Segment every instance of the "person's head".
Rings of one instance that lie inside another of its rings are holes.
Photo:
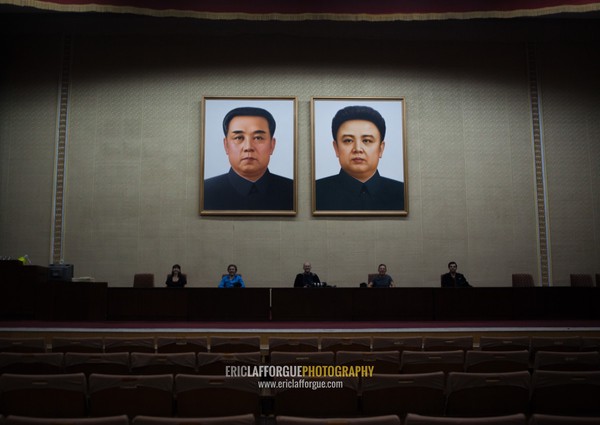
[[[272,154],[275,148],[276,142],[274,135],[276,124],[272,114],[265,109],[254,107],[240,107],[232,110],[227,113],[223,121],[224,147],[232,169],[240,176],[251,181],[257,181],[266,171]]]
[[[448,268],[452,274],[453,273],[456,272],[457,268],[457,263],[453,261],[452,261],[448,263]]]
[[[173,275],[177,274],[181,274],[181,268],[179,264],[176,264],[172,266],[172,273]]]
[[[387,271],[387,268],[385,264],[380,264],[378,267],[378,273],[381,275],[385,275]]]
[[[384,152],[386,127],[385,121],[379,112],[369,106],[347,106],[337,112],[332,121],[333,146],[341,167],[346,173],[359,180],[364,182],[374,175],[377,169],[379,161]]]
[[[303,265],[303,269],[305,273],[310,273],[312,267],[310,262],[305,262]]]
[[[231,275],[235,275],[237,272],[237,266],[234,264],[230,264],[229,266],[228,264],[227,270],[230,276]]]

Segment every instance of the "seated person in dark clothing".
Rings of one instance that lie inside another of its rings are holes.
[[[237,265],[231,264],[227,267],[228,274],[223,276],[218,286],[220,288],[244,288],[245,284],[241,276],[242,275],[237,274]]]
[[[304,273],[298,273],[295,279],[294,287],[308,287],[321,286],[321,282],[317,274],[311,272],[311,264],[308,262],[304,262],[303,267]]]
[[[368,287],[373,288],[385,288],[394,287],[394,282],[391,276],[387,275],[387,268],[385,264],[380,264],[378,267],[378,274],[374,277],[371,280],[368,284]]]
[[[168,275],[165,283],[167,287],[176,288],[183,288],[187,284],[187,280],[186,275],[181,273],[181,268],[179,264],[175,264],[172,268],[172,273]]]
[[[457,272],[457,263],[451,260],[448,265],[449,272],[441,275],[441,287],[472,287],[468,282],[463,274]]]

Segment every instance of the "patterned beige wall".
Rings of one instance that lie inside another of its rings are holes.
[[[242,50],[228,56],[234,38],[76,36],[74,40],[67,174],[64,259],[75,266],[77,276],[89,275],[115,286],[130,286],[135,272],[154,272],[160,284],[173,263],[180,263],[192,286],[215,286],[228,263],[236,263],[250,286],[289,286],[307,259],[324,281],[340,286],[356,286],[383,261],[399,286],[437,286],[449,260],[454,260],[475,286],[509,286],[511,272],[528,272],[539,282],[534,174],[525,44],[397,42],[360,43],[342,48],[336,40],[275,40],[249,35]],[[290,218],[198,216],[201,96],[298,96],[298,215]],[[310,96],[403,96],[406,100],[410,215],[406,218],[315,218],[311,216]],[[549,127],[545,116],[554,277],[563,283],[566,270],[563,264],[582,257],[560,238],[560,216],[582,216],[587,256],[581,261],[588,271],[598,266],[598,170],[591,159],[598,158],[597,96],[581,89],[585,101],[577,105],[587,116],[587,151],[579,155],[590,158],[586,179],[577,179],[581,165],[577,159],[552,174],[564,150],[559,126]],[[8,252],[13,247],[4,241],[21,239],[7,219],[16,217],[16,208],[5,203],[14,194],[6,189],[19,171],[13,159],[5,160],[5,153],[20,141],[32,149],[39,146],[22,134],[37,130],[49,141],[38,183],[51,176],[56,105],[43,100],[47,97],[55,102],[58,62],[23,79],[27,84],[2,100],[2,195],[1,249]],[[51,202],[42,196],[28,196],[21,204],[39,212],[38,230],[21,247],[48,253]],[[544,76],[544,113],[564,117],[564,110],[574,106],[545,94],[561,86],[560,71]],[[574,191],[560,184],[562,174],[583,194],[567,210],[553,200]],[[28,102],[45,111],[6,135],[6,122],[25,121]],[[568,52],[575,63],[586,52]],[[31,91],[32,81],[39,81],[44,90]],[[308,47],[310,41],[321,48],[315,54]],[[596,74],[581,76],[582,86]],[[554,66],[554,60],[547,59],[541,66]],[[45,60],[57,62],[53,51]],[[28,101],[20,95],[22,90],[29,92]],[[279,49],[291,45],[293,53]],[[34,160],[23,162],[35,169]]]

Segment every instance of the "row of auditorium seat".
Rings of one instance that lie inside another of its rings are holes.
[[[214,375],[225,374],[228,366],[245,365],[254,366],[266,363],[272,365],[348,365],[373,366],[375,373],[418,373],[438,371],[450,372],[455,371],[481,373],[508,372],[536,370],[554,370],[589,371],[600,370],[600,351],[576,352],[538,351],[532,359],[527,350],[507,351],[452,350],[448,351],[395,351],[361,352],[357,351],[319,352],[272,352],[265,363],[260,352],[246,353],[127,353],[0,353],[0,373],[43,374],[65,373],[154,374],[175,374],[180,373]]]
[[[532,352],[541,351],[600,351],[600,337],[567,336],[563,337],[521,336],[504,337],[496,336],[482,336],[476,348],[473,336],[453,336],[425,337],[415,336],[413,337],[359,337],[349,338],[327,337],[294,337],[290,338],[272,337],[268,339],[268,351],[314,352],[319,351],[386,351],[390,350],[431,351],[442,351],[459,349],[465,351],[477,348],[484,351],[500,351],[527,350]],[[0,338],[0,352],[107,352],[144,352],[148,353],[201,352],[235,353],[261,351],[260,336],[229,337],[225,336],[197,337],[150,337],[91,337],[75,338],[53,337],[49,347],[44,338]]]
[[[34,375],[0,374],[0,415],[6,416],[13,415],[43,417],[93,417],[127,415],[131,418],[139,415],[193,417],[252,414],[256,417],[278,415],[309,417],[347,417],[389,415],[404,417],[409,413],[434,416],[471,417],[497,416],[515,414],[546,414],[576,416],[600,416],[600,372],[535,371],[532,376],[527,372],[487,374],[452,372],[446,377],[443,372],[402,375],[375,375],[361,381],[355,377],[297,378],[296,383],[340,383],[344,386],[322,387],[315,391],[310,385],[289,387],[289,379],[277,378],[271,382],[271,391],[260,385],[258,377],[205,376],[181,374],[175,375],[108,375],[102,374]]]
[[[590,418],[535,414],[528,419],[525,415],[521,414],[494,417],[476,418],[458,418],[438,417],[410,414],[403,420],[395,415],[355,418],[323,418],[319,419],[287,416],[279,416],[269,421],[264,421],[265,424],[280,425],[588,425],[600,423],[600,417]],[[130,423],[126,415],[99,418],[83,418],[45,419],[17,416],[10,416],[4,420],[0,417],[0,424],[5,425],[131,425],[173,425],[257,425],[256,419],[251,415],[241,415],[211,418],[169,418],[145,416],[135,416]]]

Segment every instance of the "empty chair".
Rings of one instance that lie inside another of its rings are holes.
[[[46,343],[44,338],[0,338],[0,352],[32,353],[41,353],[46,352]]]
[[[497,373],[504,372],[529,371],[529,353],[527,350],[513,351],[485,351],[471,350],[466,352],[465,361],[465,372],[474,373]]]
[[[442,351],[461,350],[465,351],[473,349],[473,336],[462,336],[458,337],[423,337],[423,351]]]
[[[158,416],[173,416],[173,376],[168,374],[160,375],[121,375],[91,374],[88,379],[89,383],[89,408],[90,416],[96,417],[103,416],[111,416],[125,414],[132,418],[137,415]]]
[[[565,416],[551,415],[537,414],[533,414],[530,419],[529,425],[592,425],[592,424],[596,425],[600,423],[600,417],[585,417]]]
[[[550,371],[538,370],[533,373],[532,382],[531,405],[531,413],[570,416],[600,416],[600,371]]]
[[[108,337],[104,339],[105,353],[124,352],[136,352],[155,353],[155,342],[154,337],[134,337],[130,338],[126,337]]]
[[[413,374],[418,373],[424,373],[441,371],[447,373],[454,371],[459,372],[464,371],[464,351],[460,350],[431,352],[407,351],[402,352],[401,359],[401,363],[400,372]]]
[[[227,366],[257,365],[261,364],[262,357],[260,352],[238,353],[201,353],[197,353],[197,373],[201,375],[225,375]]]
[[[512,287],[533,287],[535,286],[533,278],[534,277],[530,274],[521,273],[517,274],[512,274]]]
[[[137,374],[160,374],[196,373],[196,353],[191,352],[187,353],[139,353],[133,352],[130,357],[131,365],[131,372]]]
[[[335,352],[340,351],[371,351],[371,341],[370,337],[346,338],[325,337],[321,339],[321,351],[331,351]]]
[[[412,413],[407,415],[404,425],[527,425],[527,417],[523,414],[518,414],[512,415],[491,417],[469,418],[447,417],[438,417],[424,416]]]
[[[224,416],[208,418],[206,417],[186,418],[176,417],[169,418],[161,417],[137,416],[132,420],[132,425],[202,425],[256,425],[256,418],[251,414],[245,414],[247,415]]]
[[[573,287],[593,287],[594,283],[591,275],[587,274],[570,274],[570,286]]]
[[[195,337],[191,338],[185,337],[157,337],[156,342],[156,351],[159,353],[180,353],[193,352],[195,353],[208,351],[208,341],[207,337]]]
[[[483,351],[509,351],[530,350],[531,341],[529,336],[506,337],[500,336],[495,337],[493,336],[481,336],[479,342],[479,348]]]
[[[600,352],[560,352],[538,351],[535,356],[534,366],[534,370],[552,370],[575,371],[589,371],[600,370]]]
[[[215,336],[210,338],[210,352],[223,353],[260,352],[260,336],[234,337],[223,337]]]
[[[291,338],[269,337],[268,341],[269,349],[269,354],[273,351],[286,352],[315,352],[319,351],[318,337],[305,337]]]
[[[64,353],[68,352],[89,353],[100,353],[104,351],[104,345],[102,337],[71,338],[53,337],[51,341],[52,352],[60,352]]]
[[[520,413],[527,414],[529,406],[529,399],[531,384],[531,375],[526,371],[498,373],[491,374],[485,373],[473,373],[453,372],[448,375],[447,382],[447,392],[446,415],[460,417],[477,417],[511,415]]]
[[[401,424],[399,416],[394,415],[385,415],[385,416],[350,418],[311,418],[288,416],[280,416],[276,417],[276,424],[279,425],[399,425]]]
[[[375,337],[372,338],[372,351],[399,351],[400,353],[405,350],[416,351],[422,351],[423,337]]]
[[[260,413],[260,397],[257,377],[239,377],[178,374],[175,378],[175,391],[177,402],[177,416],[182,417],[210,417],[244,415],[251,414],[257,417]]]
[[[435,373],[385,375],[377,374],[370,378],[362,381],[362,414],[371,416],[392,414],[403,417],[409,412],[431,415],[440,415],[444,414],[445,392],[445,376],[443,372],[433,372]]]
[[[136,288],[150,288],[154,287],[154,274],[150,273],[139,273],[134,275],[133,287]]]
[[[305,376],[300,379],[295,379],[293,385],[288,385],[291,381],[287,377],[283,386],[277,385],[274,390],[274,411],[276,415],[332,418],[337,417],[350,417],[358,415],[358,378],[338,377],[311,377]],[[275,382],[282,381],[282,378],[276,378]],[[337,386],[338,382],[342,385]]]
[[[387,373],[395,374],[399,373],[400,367],[400,355],[398,351],[374,351],[370,352],[350,351],[338,351],[335,356],[335,363],[338,365],[369,366],[373,366],[373,372],[378,374]]]
[[[535,358],[535,354],[539,351],[571,352],[580,351],[581,343],[581,339],[579,336],[567,337],[535,337],[531,337],[531,347],[530,351],[533,360]]]
[[[63,353],[0,353],[0,373],[35,374],[51,374],[63,372]]]
[[[7,374],[1,374],[0,379],[0,411],[5,415],[64,418],[72,418],[83,417],[87,415],[86,406],[86,378],[84,374],[63,374],[41,375]]]
[[[118,415],[120,416],[115,416],[96,418],[89,418],[85,417],[77,418],[42,418],[19,416],[10,416],[2,423],[5,425],[129,425],[129,418],[125,415]]]
[[[120,353],[64,353],[64,369],[66,373],[83,373],[87,376],[93,373],[106,374],[128,374],[130,371],[130,354],[126,352]]]

